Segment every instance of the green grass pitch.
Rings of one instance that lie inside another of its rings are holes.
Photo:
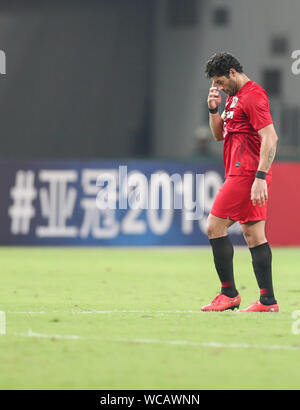
[[[213,313],[200,313],[200,307],[210,301],[220,289],[209,249],[125,249],[81,248],[0,248],[1,285],[0,290],[0,310],[6,313],[6,334],[0,336],[0,389],[198,389],[300,389],[300,336],[291,330],[298,327],[292,312],[300,309],[300,288],[299,249],[273,249],[273,265],[275,290],[281,311],[277,314],[239,314],[235,312]],[[242,297],[242,308],[258,299],[258,292],[248,249],[235,249],[235,271],[237,285]]]

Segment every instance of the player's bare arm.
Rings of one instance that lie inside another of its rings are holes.
[[[260,159],[259,163],[258,170],[266,173],[268,172],[272,164],[276,154],[276,151],[278,138],[273,124],[270,124],[258,132],[262,139],[260,154]],[[267,184],[265,180],[257,178],[256,177],[252,187],[251,194],[251,199],[254,206],[258,203],[259,206],[263,206],[268,199],[268,193]]]
[[[218,112],[214,114],[210,113],[209,123],[214,137],[217,141],[223,141],[223,120]],[[222,98],[214,81],[213,80],[212,86],[209,91],[209,93],[207,101],[209,109],[215,110],[214,109],[218,108],[222,101]]]

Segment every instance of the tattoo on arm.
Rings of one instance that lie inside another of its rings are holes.
[[[274,159],[275,155],[276,152],[274,148],[272,148],[269,150],[268,157],[268,162],[267,167],[268,171],[271,166]]]

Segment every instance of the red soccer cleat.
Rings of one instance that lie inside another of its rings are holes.
[[[216,296],[216,297],[209,305],[202,307],[201,311],[208,312],[222,312],[222,311],[238,309],[240,305],[241,301],[241,299],[240,295],[235,296],[237,297],[232,298],[225,296],[227,295],[220,294]]]
[[[255,312],[279,312],[279,307],[277,303],[272,305],[265,305],[258,301],[254,303],[247,308],[242,310],[239,310],[238,313]]]

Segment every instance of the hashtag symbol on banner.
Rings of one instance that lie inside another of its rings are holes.
[[[28,234],[30,229],[30,223],[31,219],[35,216],[35,209],[33,206],[33,200],[37,197],[37,192],[34,186],[34,180],[35,176],[33,171],[18,171],[16,175],[16,179],[15,186],[10,190],[10,194],[13,201],[13,205],[9,208],[8,213],[11,219],[11,233],[15,235],[20,234]]]

